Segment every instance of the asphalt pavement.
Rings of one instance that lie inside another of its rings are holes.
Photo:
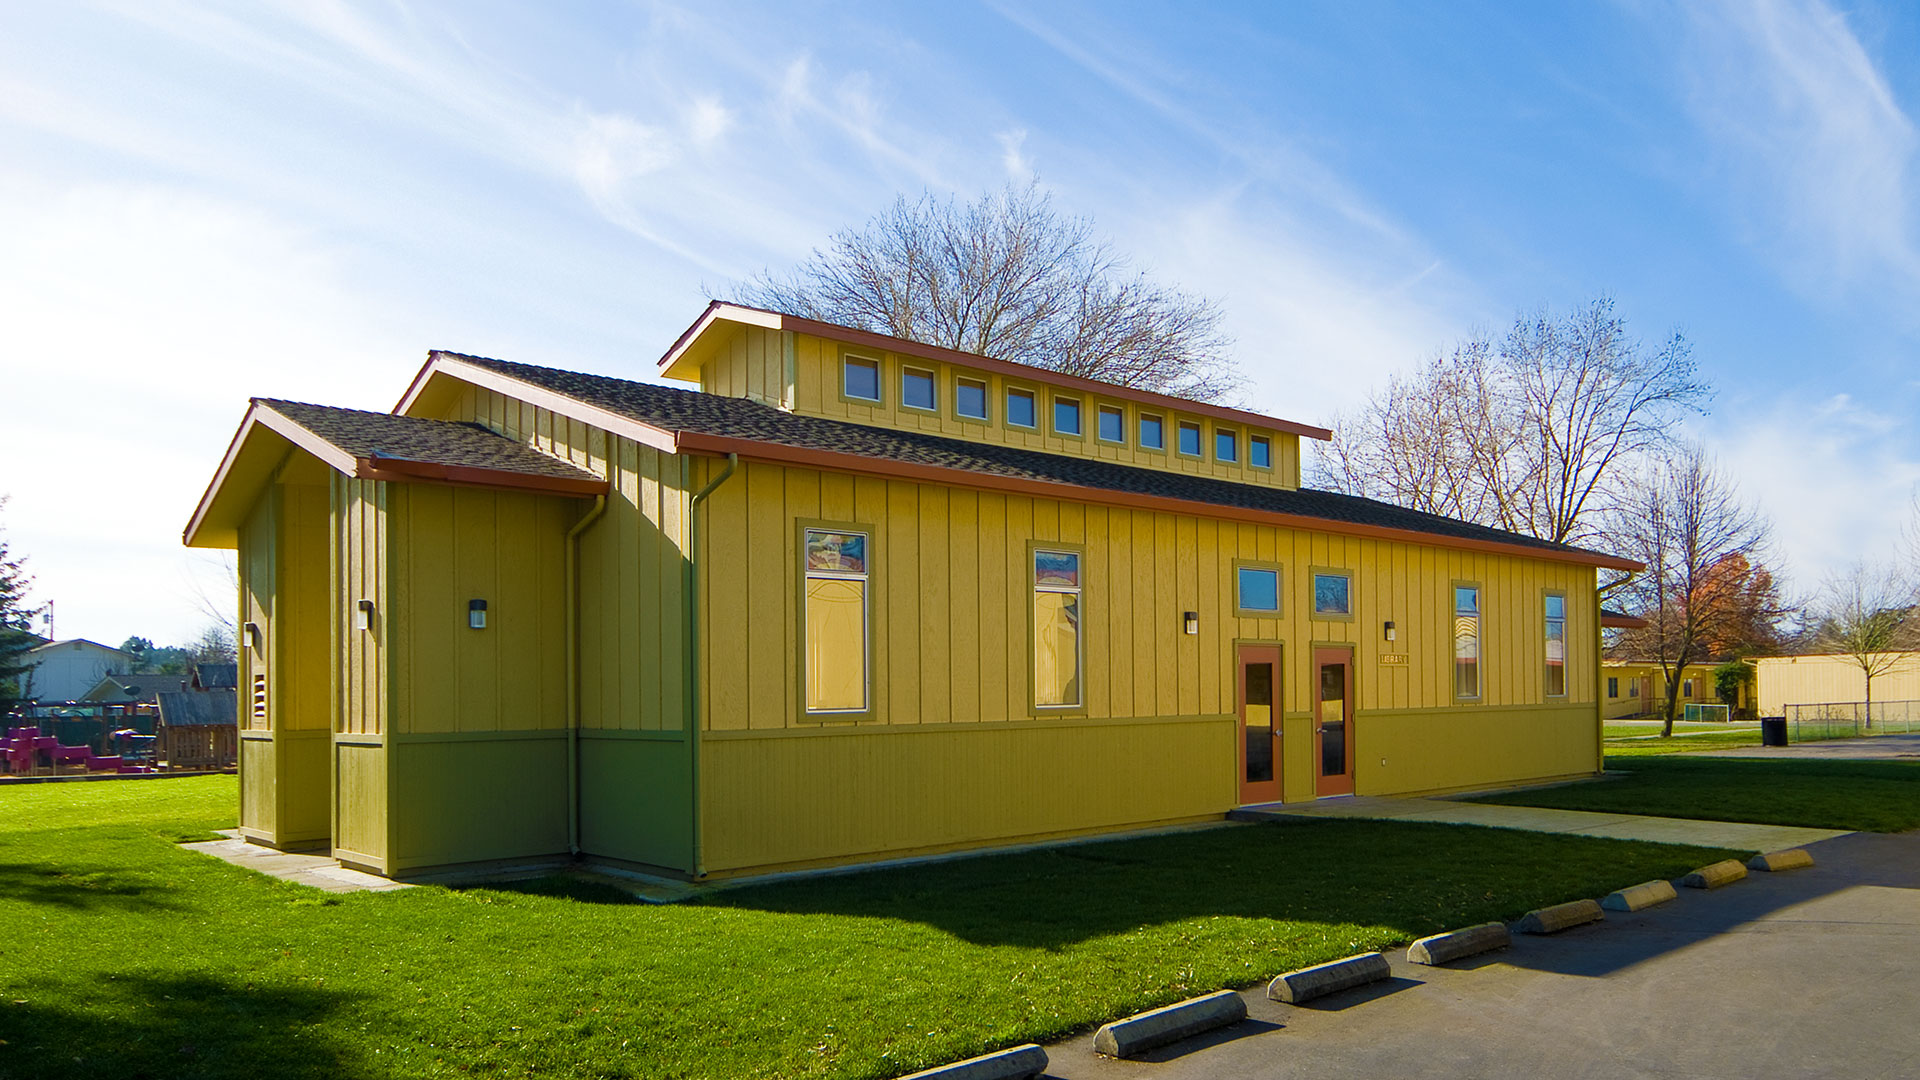
[[[1547,937],[1516,936],[1513,948],[1440,969],[1407,964],[1403,950],[1390,954],[1393,980],[1296,1007],[1267,1001],[1262,987],[1245,992],[1250,1018],[1235,1026],[1164,1048],[1141,1060],[1114,1060],[1093,1055],[1090,1035],[1049,1047],[1049,1076],[1070,1080],[1246,1080],[1289,1077],[1467,1077],[1614,1078],[1920,1077],[1920,835],[1919,831],[1896,835],[1854,833],[1807,845],[1818,865],[1792,873],[1752,873],[1743,881],[1712,892],[1682,889],[1679,900],[1636,914],[1609,912],[1604,922]]]

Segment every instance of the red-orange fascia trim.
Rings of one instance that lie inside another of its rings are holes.
[[[1431,533],[1229,506],[1163,496],[1127,493],[1080,485],[1003,476],[683,431],[677,435],[677,452],[721,455],[736,453],[743,459],[779,464],[811,466],[834,470],[1110,505],[1273,525],[1310,531],[1424,544],[1429,546],[1521,556],[1541,560],[1626,570],[1644,569],[1640,563],[1596,553],[1544,550],[1524,545],[1440,536]]]
[[[891,352],[983,370],[1087,393],[1129,400],[1167,410],[1207,416],[1247,426],[1266,428],[1321,440],[1332,439],[1330,429],[1250,412],[1116,385],[1021,364],[777,312],[716,301],[679,337],[658,362],[664,371],[714,322],[724,318],[773,329],[793,331]]]
[[[419,372],[393,411],[403,415],[423,391],[432,374],[439,372],[476,386],[505,394],[515,399],[621,436],[663,452],[674,452],[676,443],[672,433],[482,366],[474,364],[436,350]]]
[[[1646,620],[1635,616],[1607,613],[1603,612],[1601,618],[1601,627],[1606,628],[1633,629],[1646,628],[1649,624]],[[1636,567],[1633,569],[1643,569],[1643,567]]]
[[[458,466],[379,456],[358,458],[352,475],[359,479],[408,482],[426,480],[459,485],[522,490],[552,494],[586,496],[606,495],[610,489],[610,481],[605,479],[556,477],[521,473],[470,466]]]

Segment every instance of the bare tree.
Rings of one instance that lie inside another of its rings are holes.
[[[1635,479],[1607,520],[1614,549],[1646,565],[1643,573],[1625,583],[1620,593],[1648,625],[1625,635],[1619,645],[1657,663],[1665,677],[1663,735],[1671,735],[1684,667],[1706,657],[1709,643],[1736,635],[1740,623],[1752,616],[1738,603],[1729,602],[1726,566],[1734,560],[1756,562],[1770,535],[1768,521],[1740,499],[1736,488],[1698,446],[1683,445]]]
[[[1206,400],[1222,400],[1240,386],[1216,303],[1156,283],[1133,271],[1086,219],[1063,216],[1036,182],[1007,188],[964,205],[924,193],[917,201],[898,196],[890,208],[858,228],[841,231],[786,276],[765,272],[737,289],[742,303],[1147,390]]]
[[[1376,393],[1356,413],[1335,423],[1335,438],[1315,457],[1314,484],[1563,543],[1590,541],[1597,535],[1597,522],[1621,494],[1625,476],[1636,460],[1672,444],[1672,423],[1679,415],[1702,410],[1711,390],[1697,378],[1689,344],[1677,333],[1651,348],[1632,336],[1610,297],[1602,297],[1562,318],[1543,311],[1518,318],[1500,339],[1478,334]]]
[[[1914,590],[1903,575],[1891,566],[1860,561],[1827,580],[1814,614],[1814,641],[1819,648],[1845,657],[1864,672],[1867,729],[1872,729],[1872,680],[1908,664],[1912,659],[1909,651],[1915,647]]]

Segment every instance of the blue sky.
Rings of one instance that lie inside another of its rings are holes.
[[[1681,328],[1720,394],[1711,416],[1689,425],[1777,520],[1776,561],[1802,589],[1851,558],[1891,551],[1920,475],[1920,227],[1915,211],[1920,25],[1908,5],[1773,3],[1127,5],[604,4],[148,3],[12,4],[0,8],[0,354],[15,435],[0,460],[8,533],[58,607],[60,636],[190,638],[224,585],[220,560],[179,548],[178,532],[252,394],[387,409],[432,346],[642,378],[711,292],[764,267],[783,267],[902,192],[972,193],[1037,174],[1065,209],[1090,215],[1143,269],[1222,301],[1255,409],[1324,422],[1385,379],[1476,329],[1608,291],[1649,339]]]

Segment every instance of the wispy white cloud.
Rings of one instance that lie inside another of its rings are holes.
[[[1034,176],[1033,162],[1026,155],[1024,145],[1028,134],[1024,127],[997,132],[995,138],[1001,148],[1001,163],[1009,179],[1016,182],[1025,182]]]
[[[1905,307],[1920,293],[1920,240],[1914,222],[1916,149],[1920,149],[1914,123],[1891,90],[1886,75],[1842,13],[1820,0],[1729,2],[1680,5],[1679,18],[1691,30],[1675,60],[1686,72],[1690,109],[1721,161],[1715,195],[1729,198],[1752,239],[1798,287],[1815,292],[1853,288],[1883,292],[1891,285]]]
[[[1815,588],[1828,573],[1859,559],[1886,559],[1894,557],[1916,483],[1920,485],[1920,454],[1901,436],[1910,420],[1837,393],[1809,405],[1799,398],[1720,411],[1738,421],[1716,418],[1694,424],[1694,434],[1718,455],[1774,523],[1777,551],[1798,590]]]

